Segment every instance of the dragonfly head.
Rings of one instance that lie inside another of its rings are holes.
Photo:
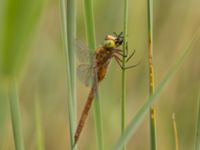
[[[123,44],[124,40],[123,32],[122,32],[119,34],[118,34],[115,32],[113,33],[115,38],[115,43],[116,47],[118,47]]]
[[[121,32],[118,36],[118,34],[114,32],[114,35],[108,35],[105,37],[104,46],[106,48],[112,49],[120,46],[120,44],[121,46],[124,40],[123,33]]]

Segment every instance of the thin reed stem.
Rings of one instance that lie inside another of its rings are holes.
[[[8,102],[6,96],[7,96],[6,89],[5,90],[1,84],[0,86],[0,134],[1,132],[0,137],[0,149],[3,149],[3,145],[5,144],[6,140],[6,119],[8,116],[8,112],[7,114],[8,108]]]
[[[94,111],[95,117],[96,133],[97,144],[98,150],[104,150],[104,140],[103,129],[103,125],[102,116],[101,109],[100,96],[99,91],[98,89],[97,94],[94,101],[94,109],[95,107]]]
[[[85,23],[86,29],[87,39],[88,45],[91,50],[95,50],[96,46],[95,29],[93,15],[93,9],[92,0],[84,0],[84,7],[85,19]]]
[[[200,150],[200,92],[199,94],[198,99],[197,112],[198,110],[197,118],[196,133],[195,146],[195,150]]]
[[[122,84],[121,89],[122,87],[121,92],[121,133],[122,135],[126,127],[126,73],[124,68],[122,71],[122,81],[121,79]],[[128,21],[128,0],[125,0],[124,3],[124,25],[123,23],[124,29],[123,28],[124,32],[124,36],[123,51],[123,55],[126,55],[127,41],[127,37]],[[125,57],[123,57],[122,62],[122,66],[125,67],[126,65],[126,61]],[[126,147],[124,144],[124,150],[126,149]]]
[[[172,117],[173,129],[174,133],[175,145],[175,150],[179,150],[179,143],[178,132],[176,122],[175,114],[173,113]]]
[[[76,0],[67,0],[67,31],[68,50],[69,58],[68,56],[69,61],[70,73],[71,84],[72,92],[72,97],[73,101],[72,101],[74,112],[74,116],[76,116],[76,84],[76,50],[75,46],[76,32]],[[75,123],[76,121],[76,117],[75,118]]]
[[[84,4],[85,18],[86,31],[87,37],[88,45],[91,50],[95,50],[96,46],[95,29],[93,15],[93,9],[92,0],[84,0]],[[102,115],[101,111],[101,107],[99,95],[99,89],[97,92],[97,96],[95,97],[94,104],[94,113],[96,129],[96,134],[97,146],[98,150],[104,150],[103,130]]]
[[[60,0],[60,4],[61,16],[62,29],[64,45],[65,60],[66,66],[67,81],[68,97],[67,104],[68,102],[68,113],[69,117],[70,131],[70,145],[72,150],[76,150],[76,147],[72,146],[74,145],[74,138],[76,126],[76,108],[75,104],[77,104],[73,101],[75,101],[75,86],[71,87],[73,86],[71,85],[75,83],[74,81],[72,84],[71,76],[73,73],[69,73],[71,72],[72,65],[71,64],[70,58],[69,58],[71,53],[69,53],[68,42],[67,32],[68,30],[67,26],[66,5],[65,0]],[[74,80],[76,79],[74,78],[73,78]],[[74,94],[74,98],[73,96]],[[75,71],[74,73],[75,74]]]
[[[38,94],[35,96],[35,118],[36,134],[36,149],[39,150],[45,150],[44,141],[44,137],[42,125],[42,120],[41,116],[42,117],[40,104],[40,100]]]
[[[9,100],[11,116],[12,124],[13,133],[14,137],[15,149],[18,150],[24,150],[24,143],[22,131],[21,118],[19,105],[19,101],[18,97],[17,88],[15,84],[16,83],[12,83],[9,85],[8,92]]]
[[[149,92],[150,96],[152,96],[154,92],[154,73],[153,56],[153,0],[147,0],[147,11],[148,29],[148,50],[149,58],[148,56],[149,70]],[[156,140],[156,109],[154,105],[150,108],[150,114],[149,114],[150,119],[149,123],[150,127],[150,136],[151,150],[155,150],[157,149]]]

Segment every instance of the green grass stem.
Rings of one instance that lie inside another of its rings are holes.
[[[42,116],[40,104],[40,99],[38,95],[38,93],[35,98],[35,118],[36,134],[36,149],[39,150],[45,150],[44,143],[44,137],[42,123],[42,118],[41,118]]]
[[[70,141],[71,149],[74,150],[77,148],[73,146],[74,140],[74,136],[76,128],[76,115],[75,100],[73,96],[72,96],[74,93],[73,89],[75,87],[71,85],[74,83],[75,83],[74,81],[72,84],[71,75],[73,73],[69,73],[72,71],[70,69],[72,68],[70,60],[70,58],[69,58],[71,53],[69,53],[68,42],[68,38],[67,34],[68,32],[67,23],[67,19],[66,4],[65,0],[60,0],[61,19],[62,27],[63,36],[64,46],[65,59],[66,67],[67,81],[68,95],[68,99],[67,101],[68,105],[68,109],[70,132]],[[73,79],[75,79],[74,77]],[[74,72],[74,69],[73,70]]]
[[[68,51],[69,57],[68,57],[70,65],[69,64],[70,70],[71,87],[72,89],[73,107],[74,111],[75,121],[76,121],[76,88],[76,55],[76,48],[74,42],[75,44],[76,34],[76,0],[67,0],[67,33],[68,39],[67,37],[68,45]]]
[[[4,90],[8,90],[9,102],[11,114],[13,132],[14,136],[15,150],[23,150],[24,147],[21,122],[19,105],[17,92],[16,85],[12,82],[21,74],[21,70],[25,63],[25,58],[29,50],[29,47],[33,32],[36,26],[39,19],[42,8],[43,1],[41,0],[28,1],[24,0],[1,0],[0,3],[2,9],[0,11],[1,15],[0,16],[0,71],[0,83],[2,87],[3,85]]]
[[[196,135],[194,136],[196,136],[195,139],[196,137],[195,142],[195,150],[200,150],[200,94],[199,92],[198,103],[197,108],[198,106],[197,111],[198,111],[197,118]]]
[[[180,150],[179,146],[179,142],[178,133],[176,122],[175,114],[173,112],[172,116],[172,120],[174,135],[174,137],[175,141],[174,139],[175,143],[175,150]]]
[[[189,54],[191,45],[195,43],[197,40],[199,36],[200,30],[198,29],[193,36],[186,47],[181,53],[179,58],[176,61],[170,68],[164,77],[160,82],[155,90],[155,91],[147,100],[131,121],[130,123],[122,135],[118,140],[113,149],[114,150],[120,150],[123,148],[124,144],[126,144],[134,134],[136,130],[141,123],[149,109],[161,93],[163,91],[167,84],[174,75],[185,59],[188,54]]]
[[[94,100],[94,114],[95,118],[96,134],[97,146],[98,150],[104,150],[104,142],[103,127],[103,123],[102,118],[101,107],[100,98],[99,91],[98,89],[97,95]]]
[[[95,51],[96,46],[95,29],[94,22],[93,9],[93,5],[92,0],[84,0],[84,6],[85,20],[86,32],[88,44],[89,47],[92,51],[92,53],[94,49]]]
[[[124,69],[122,69],[122,76],[121,83],[122,81],[121,90],[121,133],[122,135],[126,127],[126,73]],[[124,30],[123,28],[124,32],[124,36],[123,51],[123,55],[126,55],[127,39],[128,23],[128,0],[124,0],[124,24],[123,22]],[[122,59],[122,66],[125,67],[126,65],[126,59],[124,56]],[[126,149],[126,147],[124,144],[124,150]]]
[[[3,149],[3,145],[5,144],[6,138],[5,139],[6,135],[6,122],[8,115],[8,102],[6,97],[6,93],[7,94],[5,90],[0,86],[0,134],[1,132],[0,137],[0,149]]]
[[[96,47],[95,29],[93,15],[93,9],[92,0],[84,0],[84,4],[85,18],[86,32],[89,49],[90,48],[93,53]],[[102,117],[100,100],[99,93],[99,89],[95,98],[94,103],[94,114],[96,130],[96,134],[97,146],[98,150],[104,150],[103,130],[103,128]]]
[[[10,106],[11,117],[13,133],[14,137],[15,149],[18,150],[24,150],[24,143],[22,131],[21,118],[19,105],[19,101],[18,97],[17,88],[15,84],[11,84],[8,89],[9,102]]]
[[[154,90],[154,73],[153,56],[153,0],[147,0],[147,13],[148,31],[148,51],[149,73],[149,95],[151,96],[153,94]],[[150,134],[150,140],[151,150],[155,150],[157,149],[156,138],[157,140],[156,133],[156,108],[154,104],[153,106],[151,106],[149,114],[149,118]]]

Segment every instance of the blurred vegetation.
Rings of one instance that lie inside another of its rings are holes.
[[[1,74],[5,72],[11,75],[15,72],[17,67],[24,65],[23,69],[17,70],[21,74],[18,87],[19,87],[20,106],[22,115],[23,133],[25,141],[25,149],[32,150],[36,149],[35,103],[35,93],[39,94],[41,121],[44,137],[45,149],[52,150],[58,149],[63,150],[69,149],[69,131],[67,111],[66,92],[65,82],[66,78],[64,56],[61,34],[61,26],[59,6],[59,1],[47,0],[43,6],[42,15],[36,19],[38,22],[30,43],[30,38],[25,38],[29,35],[36,18],[30,16],[26,16],[31,8],[36,9],[27,1],[23,4],[16,0],[0,1],[0,66]],[[184,63],[181,68],[167,87],[162,93],[157,104],[157,118],[158,150],[165,150],[173,149],[174,145],[173,136],[173,128],[171,118],[173,111],[176,115],[176,122],[179,135],[180,150],[189,150],[194,148],[195,130],[197,111],[197,100],[199,89],[200,80],[199,79],[200,69],[199,50],[200,46],[198,43],[192,46],[192,52]],[[195,0],[171,0],[167,1],[154,1],[154,54],[155,76],[155,86],[159,82],[170,66],[177,58],[200,24],[200,15],[199,2]],[[129,50],[136,49],[136,53],[132,63],[142,62],[137,68],[127,71],[127,124],[148,97],[148,91],[147,38],[146,1],[137,0],[129,2],[129,19],[128,32]],[[120,100],[121,70],[113,60],[107,76],[100,86],[101,90],[102,113],[105,139],[105,149],[110,149],[120,135]],[[112,0],[108,1],[94,1],[94,13],[96,33],[97,45],[101,44],[104,36],[113,32],[121,32],[123,28],[123,2],[119,0]],[[10,116],[7,101],[7,96],[0,85],[0,149],[7,150],[14,150],[14,145],[11,127]],[[149,148],[148,123],[148,117],[133,136],[126,149],[146,150]],[[94,119],[91,114],[81,136],[79,147],[84,150],[95,149]],[[77,37],[81,40],[86,41],[83,10],[83,5],[82,1],[78,1],[77,24]],[[78,118],[81,112],[89,90],[81,83],[77,80]],[[11,15],[4,19],[5,3],[9,2],[12,7],[19,5],[27,9],[21,9],[20,14],[15,14],[18,20],[11,20]],[[14,31],[9,27],[12,26],[21,26],[20,30]],[[27,56],[26,61],[22,61],[27,50],[31,51]],[[11,56],[9,59],[3,56],[3,51]],[[20,15],[24,15],[26,19],[20,21]],[[21,45],[21,39],[29,45]],[[28,8],[29,4],[33,7]],[[14,55],[19,52],[20,55]],[[3,63],[2,60],[8,60]]]

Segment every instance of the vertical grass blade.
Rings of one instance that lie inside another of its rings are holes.
[[[76,51],[74,42],[76,38],[76,0],[67,0],[67,31],[68,40],[67,38],[68,44],[68,51],[69,57],[68,57],[70,65],[69,64],[70,70],[70,74],[72,93],[73,102],[74,116],[76,116]]]
[[[5,88],[4,90],[0,84],[0,134],[1,132],[0,137],[0,149],[3,149],[3,145],[6,140],[5,136],[6,134],[6,119],[8,116],[8,103],[6,95],[7,96],[6,90],[5,92]]]
[[[10,107],[11,114],[12,126],[14,138],[14,141],[16,150],[24,150],[24,143],[22,131],[21,118],[19,105],[19,101],[18,97],[17,88],[15,84],[11,84],[8,89],[8,92]]]
[[[28,47],[30,42],[31,36],[39,18],[42,6],[42,0],[29,1],[23,0],[3,0],[0,2],[0,6],[2,3],[3,10],[1,10],[1,16],[2,18],[0,19],[1,23],[0,28],[1,26],[0,33],[0,67],[0,79],[4,79],[3,80],[7,79],[9,80],[20,73],[21,66],[23,66],[26,54],[28,51]]]
[[[0,28],[1,26],[0,33],[0,84],[4,86],[4,91],[9,86],[8,91],[10,107],[11,115],[15,146],[17,150],[23,150],[24,148],[22,132],[22,128],[21,124],[20,113],[18,98],[15,83],[13,83],[14,79],[19,75],[22,67],[25,63],[25,57],[28,51],[29,44],[31,39],[31,36],[39,19],[43,1],[41,0],[28,1],[24,0],[0,0],[1,9]]]
[[[96,134],[97,146],[98,150],[104,150],[104,142],[103,127],[103,123],[102,119],[101,106],[99,92],[98,90],[97,95],[94,101],[94,108],[95,120],[96,130]]]
[[[92,0],[84,0],[84,4],[85,18],[86,31],[87,37],[88,45],[91,50],[95,50],[96,46],[95,29],[93,15],[93,9]],[[95,97],[94,104],[94,113],[96,129],[96,134],[97,144],[98,150],[104,150],[103,132],[103,125],[102,120],[101,107],[99,93],[99,91],[97,91],[97,96]]]
[[[196,135],[196,137],[195,141],[196,139],[195,144],[195,150],[200,150],[200,95],[199,93],[198,102],[197,108],[198,106],[197,111],[198,111],[197,118]]]
[[[88,45],[91,50],[94,50],[96,47],[95,29],[94,22],[93,9],[93,5],[92,0],[84,0],[84,6],[85,20],[86,30]]]
[[[148,34],[148,53],[149,73],[149,95],[151,96],[153,94],[154,90],[154,73],[153,56],[153,0],[147,0],[147,10]],[[151,150],[155,150],[157,149],[156,140],[156,109],[154,104],[150,109],[149,119],[150,133],[150,140]]]
[[[178,132],[176,122],[175,114],[173,113],[172,117],[173,129],[174,133],[175,145],[175,150],[179,150],[179,143]]]
[[[149,97],[142,107],[137,113],[128,126],[115,145],[113,149],[114,150],[121,150],[126,143],[128,142],[135,132],[137,128],[141,123],[149,109],[166,86],[167,84],[170,80],[175,74],[178,69],[181,65],[190,51],[190,46],[195,42],[197,41],[200,30],[198,29],[193,36],[189,42],[189,43],[185,49],[181,52],[180,56],[168,71],[162,80],[161,80],[153,94]]]
[[[76,122],[76,89],[76,51],[74,42],[76,38],[76,0],[67,0],[67,27],[68,45],[68,49],[69,57],[68,57],[70,65],[69,64],[70,70],[71,86],[72,90],[73,106],[74,111],[75,121]]]
[[[66,4],[65,0],[60,0],[60,4],[61,16],[62,29],[64,45],[65,60],[66,66],[67,81],[68,95],[68,99],[67,101],[68,105],[68,109],[70,132],[70,143],[71,149],[75,150],[77,148],[73,146],[74,141],[74,137],[76,126],[76,112],[75,100],[73,96],[72,95],[76,93],[74,92],[73,91],[72,82],[71,78],[71,74],[72,74],[70,69],[72,68],[70,60],[70,55],[68,47],[68,41],[67,30],[68,32],[67,23],[67,19]]]
[[[122,76],[121,83],[122,81],[121,90],[121,133],[122,135],[126,127],[126,74],[125,69],[122,69]],[[124,32],[124,36],[123,49],[123,55],[126,55],[127,41],[128,22],[128,0],[124,0],[124,19],[123,23],[124,29],[123,28]],[[122,59],[122,66],[125,67],[126,65],[126,59],[124,56]],[[126,149],[126,147],[124,144],[124,150]]]
[[[42,115],[41,113],[40,100],[38,95],[36,95],[35,102],[35,117],[36,133],[36,149],[39,150],[45,150],[44,145],[44,138],[42,126],[42,121],[41,117]]]

